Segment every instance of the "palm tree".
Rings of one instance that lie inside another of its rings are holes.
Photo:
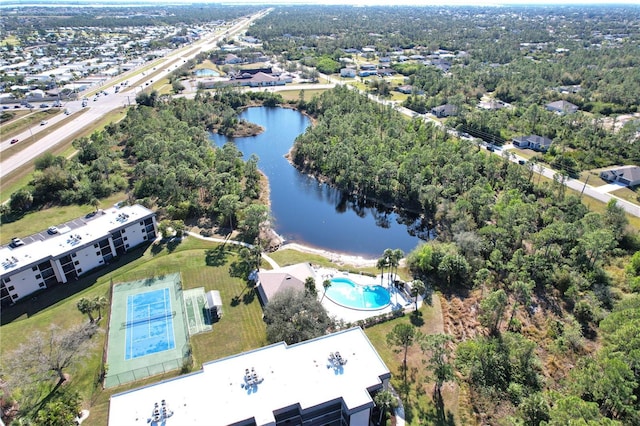
[[[383,389],[376,394],[374,398],[375,405],[379,407],[380,411],[380,418],[378,424],[382,425],[387,423],[386,420],[386,415],[387,411],[390,411],[398,406],[398,402],[397,399],[389,389]],[[384,418],[384,423],[382,422]]]
[[[102,296],[96,296],[92,301],[94,309],[98,311],[98,316],[97,321],[99,322],[102,318],[102,309],[103,309],[108,305],[108,301],[106,297]]]
[[[418,303],[417,305],[419,295],[424,294],[426,287],[424,283],[420,280],[414,280],[411,287],[411,296],[415,298],[415,309],[417,313],[418,307]]]
[[[376,268],[381,270],[381,287],[383,284],[384,270],[387,265],[387,259],[384,257],[382,257],[377,260]]]
[[[323,295],[321,299],[321,303],[324,298],[326,294],[327,289],[332,285],[331,281],[329,279],[325,279],[323,282],[324,291]]]
[[[310,276],[306,278],[304,283],[305,289],[305,293],[308,295],[315,296],[313,297],[317,296],[316,284],[314,278]]]
[[[393,254],[395,261],[395,274],[397,277],[398,268],[400,261],[404,256],[404,254],[403,250],[399,249],[395,249],[394,251],[393,249]]]
[[[386,262],[385,266],[389,267],[388,285],[389,283],[390,285],[390,273],[392,269],[393,265],[393,257],[394,259],[393,249],[388,248],[384,250],[383,254],[383,258],[384,258]]]
[[[92,301],[87,298],[83,297],[77,303],[77,309],[83,314],[89,315],[88,316],[90,323],[94,323],[95,321],[92,314],[93,310],[95,309],[93,301]]]

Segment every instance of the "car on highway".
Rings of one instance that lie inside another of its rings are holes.
[[[48,104],[44,103],[42,104],[40,104],[40,108],[47,108],[49,107]]]
[[[20,141],[18,140],[20,139],[14,138],[13,138],[10,142],[10,144],[14,144]]]
[[[13,107],[17,109],[20,108],[22,107],[19,105],[16,105]]]
[[[40,123],[41,127],[43,125],[45,125],[49,122],[46,120],[42,120]]]
[[[7,105],[4,105],[3,104],[2,109],[8,109],[11,108]]]

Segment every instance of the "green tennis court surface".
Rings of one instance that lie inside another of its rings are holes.
[[[180,274],[164,275],[115,285],[112,290],[112,303],[108,337],[107,360],[108,369],[105,381],[105,387],[111,387],[181,368],[189,356],[187,321],[184,306]]]

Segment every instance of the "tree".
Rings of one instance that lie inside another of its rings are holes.
[[[411,289],[411,296],[414,297],[415,305],[415,309],[417,312],[418,308],[418,296],[422,295],[426,291],[426,287],[424,283],[420,280],[415,280],[412,282]]]
[[[91,324],[95,323],[95,319],[92,314],[95,309],[94,301],[91,300],[85,297],[83,297],[78,301],[76,305],[78,310],[83,314],[87,315]]]
[[[383,389],[378,391],[374,397],[374,402],[380,411],[380,417],[378,423],[380,425],[387,425],[387,418],[386,414],[397,407],[399,403],[397,399],[393,393],[388,389]]]
[[[506,306],[507,306],[508,298],[504,290],[500,289],[491,293],[480,302],[480,310],[481,312],[479,316],[480,323],[484,326],[488,328],[491,334],[498,334],[500,326]]]
[[[386,338],[388,345],[399,347],[398,352],[403,352],[403,375],[405,386],[407,382],[407,356],[408,350],[414,343],[418,333],[413,325],[406,323],[395,324],[393,329],[387,334]]]
[[[26,211],[30,209],[33,203],[33,195],[27,188],[22,188],[11,194],[9,205],[12,212],[17,212],[21,213]]]
[[[252,203],[243,212],[243,219],[240,225],[248,238],[252,238],[257,237],[265,224],[269,219],[269,212],[268,207],[262,204],[258,204]]]
[[[238,209],[239,205],[239,197],[234,194],[229,194],[221,197],[218,201],[218,208],[220,211],[223,219],[226,219],[229,223],[230,228],[233,230],[233,219]]]
[[[320,301],[322,302],[326,294],[326,291],[331,287],[332,283],[329,279],[325,279],[322,284],[324,289],[323,295]]]
[[[75,419],[80,411],[81,407],[81,400],[77,392],[68,391],[56,396],[47,402],[36,414],[35,419],[36,425],[47,426],[65,426],[75,424]]]
[[[421,345],[422,352],[431,352],[431,356],[427,362],[427,368],[433,372],[436,384],[435,389],[437,394],[440,395],[442,386],[444,382],[455,379],[453,367],[451,363],[451,353],[450,342],[453,340],[451,336],[444,334],[426,335]]]
[[[383,256],[377,260],[376,267],[378,269],[381,271],[381,287],[383,284],[384,274],[384,270],[386,267],[388,263],[387,260],[387,258]]]
[[[311,277],[307,277],[305,280],[304,284],[305,288],[305,293],[307,296],[314,297],[314,299],[317,295],[317,291],[315,278]]]
[[[542,421],[546,422],[550,419],[549,414],[550,407],[544,396],[539,392],[531,394],[522,401],[518,408],[518,414],[523,421],[525,426],[539,426]]]
[[[98,311],[98,316],[97,321],[99,322],[102,318],[102,310],[108,306],[108,301],[106,297],[102,296],[96,296],[92,301],[92,302],[94,309]]]
[[[324,308],[316,298],[307,297],[304,291],[291,288],[280,291],[270,299],[264,309],[264,320],[267,325],[267,339],[269,343],[284,341],[288,344],[292,344],[324,335],[333,324]]]
[[[62,329],[53,323],[45,334],[39,331],[34,333],[22,344],[15,350],[6,356],[7,369],[10,373],[9,380],[21,387],[35,384],[52,379],[51,373],[55,374],[57,381],[56,387],[60,386],[66,379],[65,372],[68,368],[80,361],[81,359],[90,355],[91,339],[98,329],[94,323],[85,323],[68,329]]]

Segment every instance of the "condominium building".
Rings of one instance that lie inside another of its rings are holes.
[[[0,259],[2,263],[0,279],[0,302],[3,307],[15,302],[37,291],[61,284],[72,282],[85,273],[109,262],[115,257],[123,254],[133,247],[156,238],[157,228],[154,212],[140,205],[134,205],[100,210],[58,226],[52,226],[42,232],[23,238],[13,238],[10,244],[0,247]]]
[[[356,327],[289,346],[285,343],[279,343],[204,364],[200,371],[111,396],[108,425],[113,426],[127,425],[206,426],[236,425],[272,426],[289,425],[370,426],[375,394],[388,386],[390,372],[361,328]]]

